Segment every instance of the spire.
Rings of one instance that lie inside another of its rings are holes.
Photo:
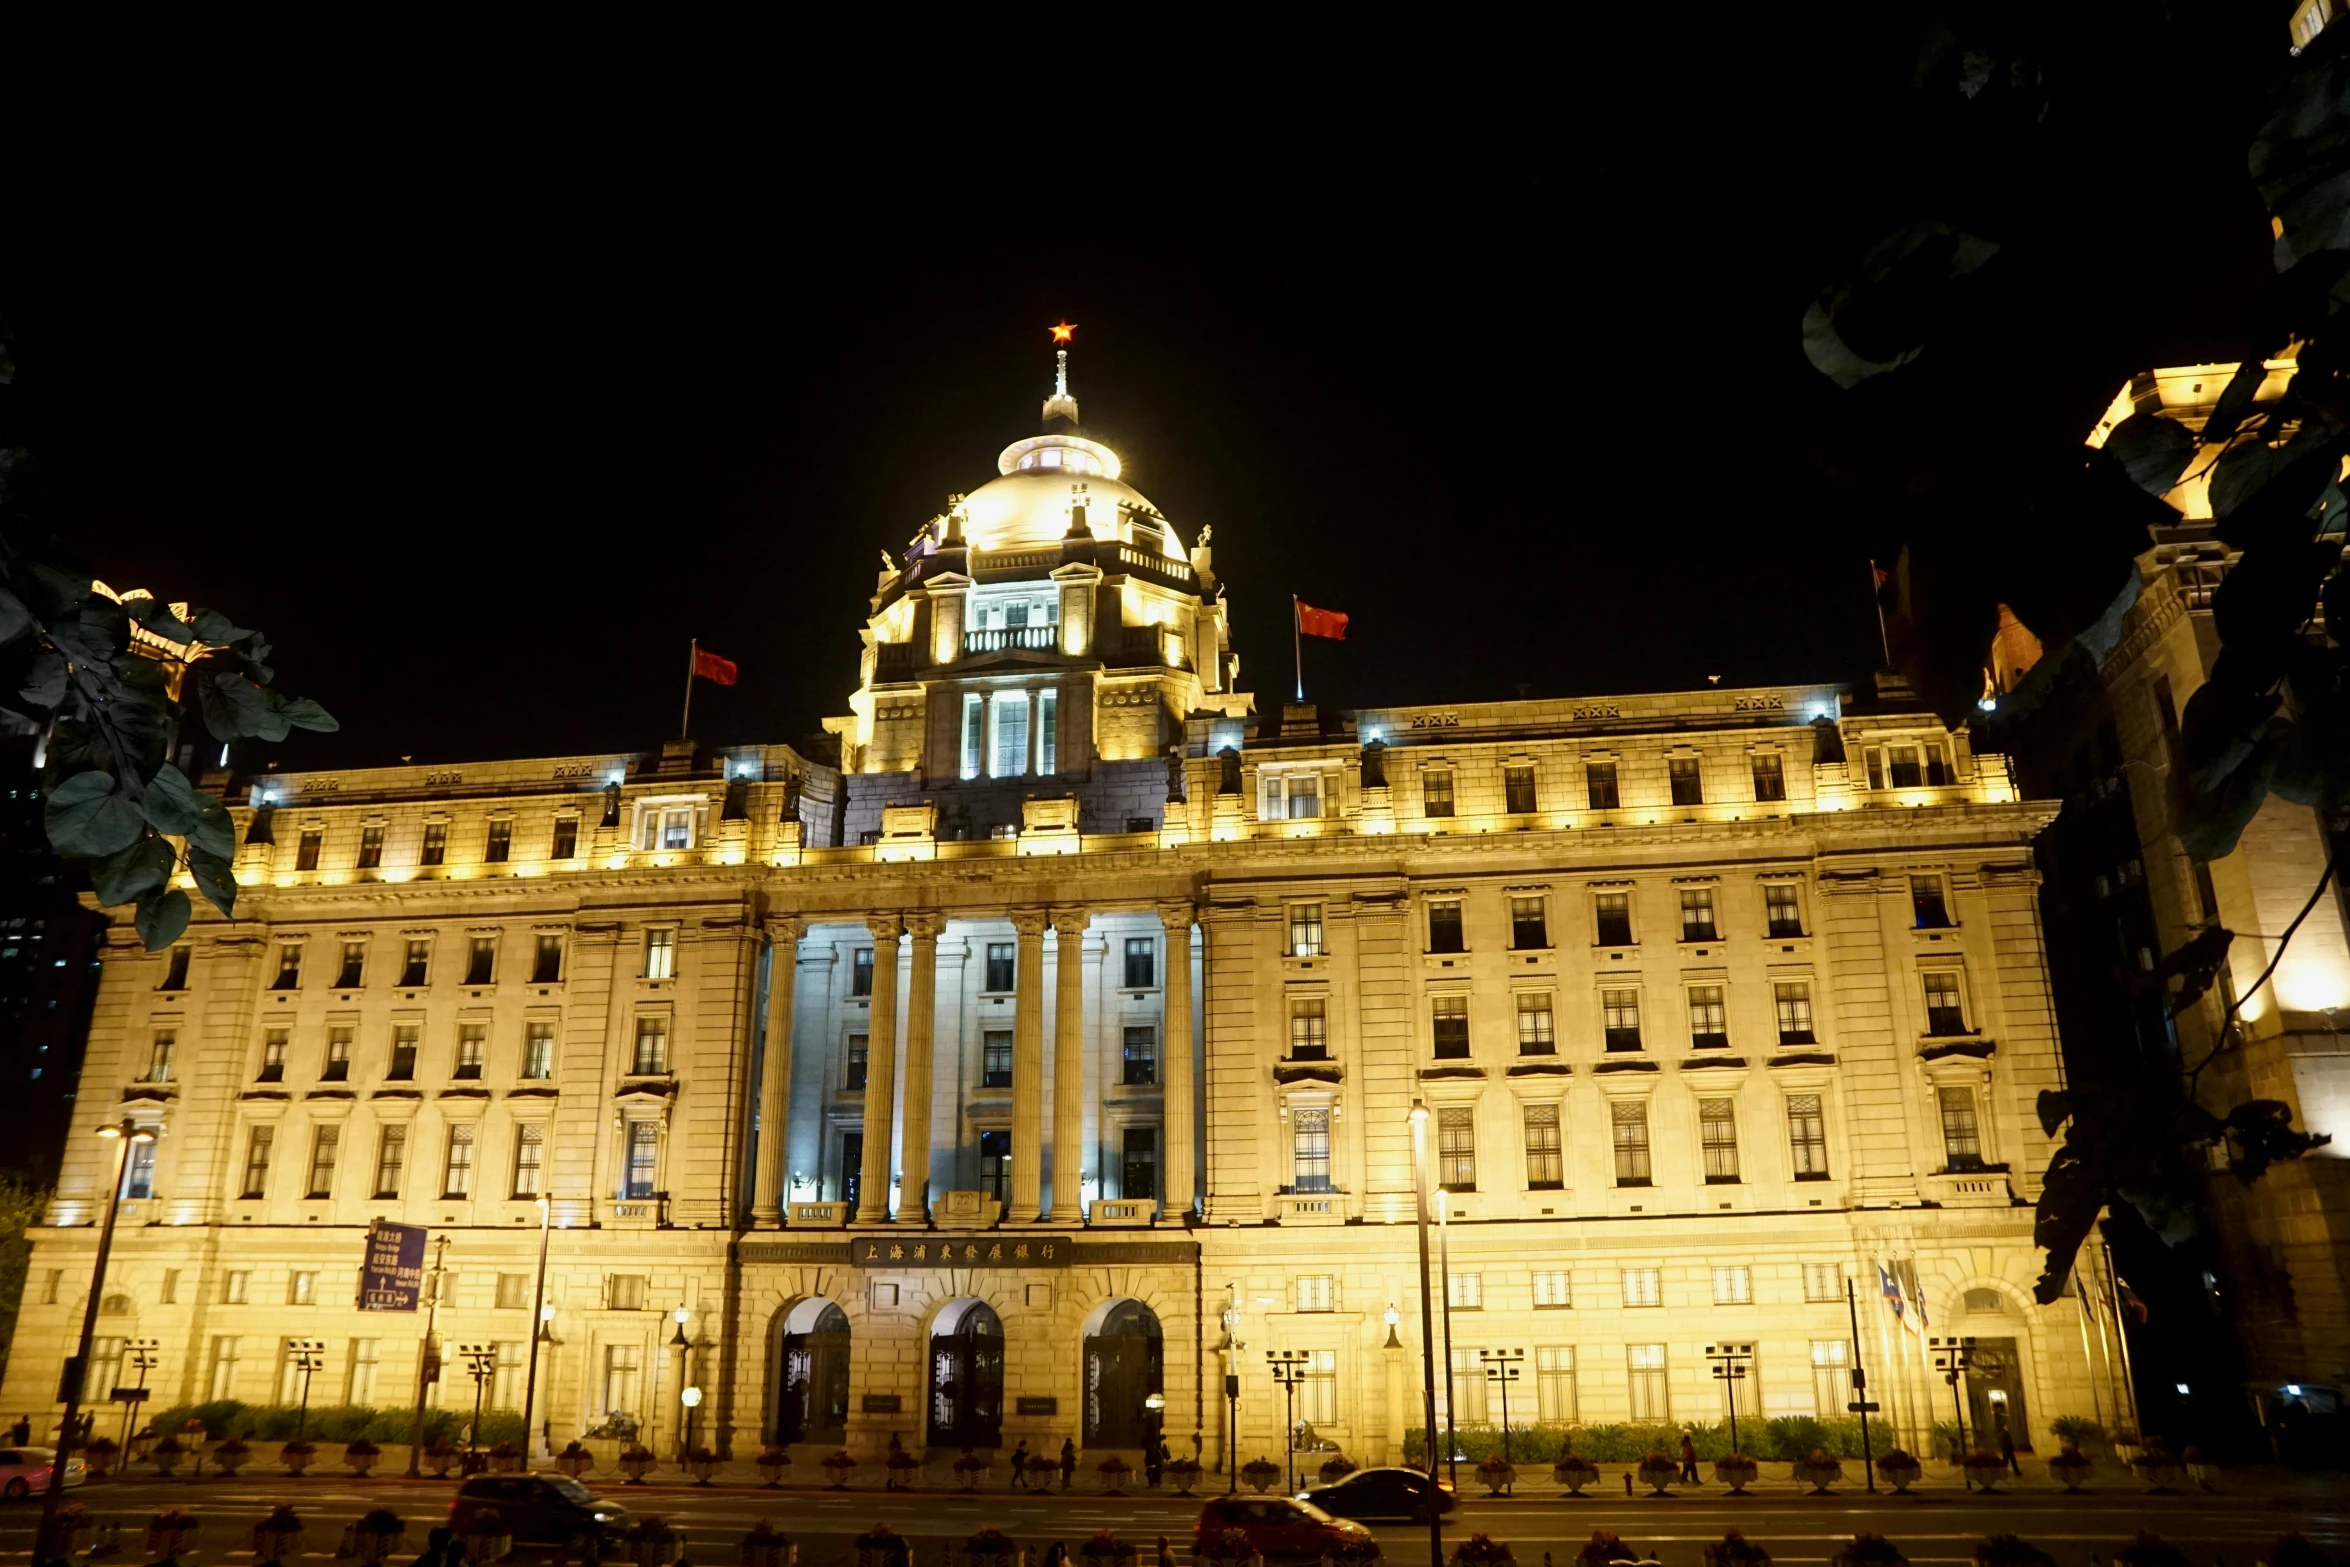
[[[1056,420],[1066,421],[1067,426],[1079,424],[1079,405],[1069,391],[1067,370],[1068,348],[1057,349],[1055,392],[1043,403],[1042,416],[1047,432],[1054,429]],[[1049,329],[1056,344],[1071,342],[1076,326],[1064,322]]]

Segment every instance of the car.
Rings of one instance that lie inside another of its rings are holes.
[[[1300,1492],[1299,1499],[1340,1518],[1362,1520],[1400,1520],[1418,1523],[1427,1521],[1431,1504],[1439,1519],[1458,1507],[1453,1485],[1443,1480],[1432,1481],[1422,1470],[1399,1467],[1378,1467],[1359,1470],[1336,1483]]]
[[[1267,1559],[1299,1560],[1368,1555],[1374,1550],[1370,1533],[1361,1523],[1335,1517],[1309,1501],[1276,1497],[1227,1497],[1208,1501],[1195,1525],[1195,1556],[1212,1536],[1235,1528],[1247,1537],[1252,1551]]]
[[[571,1546],[592,1535],[602,1541],[616,1538],[628,1525],[628,1512],[622,1505],[595,1497],[584,1485],[568,1477],[535,1475],[479,1475],[466,1480],[451,1503],[449,1527],[458,1534],[468,1533],[480,1512],[494,1511],[502,1521],[501,1528],[519,1544]]]
[[[55,1453],[52,1449],[25,1447],[0,1450],[0,1495],[13,1500],[43,1492],[48,1488]],[[86,1480],[85,1464],[79,1457],[67,1461],[64,1484],[68,1488],[79,1486]]]

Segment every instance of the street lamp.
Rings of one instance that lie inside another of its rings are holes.
[[[1958,1390],[1960,1379],[1972,1367],[1971,1357],[1976,1341],[1973,1336],[1929,1339],[1933,1351],[1935,1368],[1951,1388],[1957,1433],[1957,1450],[1953,1458],[1961,1460],[1966,1456],[1968,1445],[1963,1406]]]
[[[1240,1381],[1238,1370],[1238,1358],[1247,1345],[1235,1336],[1240,1318],[1235,1284],[1227,1283],[1228,1300],[1220,1315],[1225,1332],[1224,1352],[1226,1365],[1225,1392],[1228,1409],[1227,1440],[1228,1480],[1227,1495],[1236,1494],[1237,1486],[1239,1437],[1238,1433]]]
[[[1740,1452],[1737,1434],[1737,1397],[1739,1384],[1747,1378],[1747,1367],[1754,1355],[1754,1345],[1749,1343],[1727,1343],[1706,1346],[1704,1354],[1712,1365],[1712,1376],[1723,1384],[1729,1415],[1731,1454]]]
[[[543,1192],[537,1200],[541,1222],[541,1244],[538,1264],[534,1311],[537,1324],[528,1354],[523,1418],[525,1469],[531,1458],[539,1455],[539,1441],[534,1424],[536,1375],[540,1344],[553,1342],[546,1322],[552,1313],[545,1300],[552,1204]]]
[[[1445,1411],[1446,1462],[1452,1482],[1457,1486],[1458,1449],[1455,1428],[1457,1403],[1455,1392],[1453,1344],[1452,1340],[1449,1261],[1449,1187],[1441,1184],[1437,1188],[1440,1198],[1438,1230],[1439,1240],[1439,1274],[1442,1293]]]
[[[1303,1350],[1278,1350],[1267,1352],[1268,1367],[1285,1394],[1285,1462],[1288,1491],[1295,1492],[1294,1460],[1296,1427],[1294,1408],[1295,1389],[1304,1378],[1310,1365],[1311,1353]]]
[[[1502,1456],[1506,1465],[1511,1459],[1509,1431],[1508,1387],[1520,1378],[1525,1351],[1521,1349],[1483,1349],[1478,1352],[1480,1362],[1489,1385],[1498,1387],[1501,1397],[1502,1419]]]
[[[685,1440],[686,1452],[690,1456],[694,1450],[693,1437],[693,1424],[695,1412],[703,1401],[703,1392],[698,1386],[688,1385],[681,1392],[681,1402],[685,1410]]]
[[[691,1342],[686,1333],[686,1324],[690,1315],[688,1307],[682,1303],[671,1314],[675,1326],[669,1346],[678,1352],[678,1380],[680,1388],[680,1401],[688,1413],[681,1415],[679,1456],[681,1460],[688,1448],[685,1429],[690,1420],[691,1404],[684,1404],[690,1370]]]
[[[479,1427],[486,1384],[494,1374],[498,1347],[493,1344],[459,1344],[459,1353],[466,1360],[469,1372],[476,1384],[476,1394],[472,1424],[468,1432],[468,1455],[465,1468],[469,1474],[478,1471],[475,1457],[478,1447]]]
[[[299,1442],[304,1434],[312,1378],[316,1371],[326,1367],[326,1346],[321,1339],[288,1340],[289,1366],[302,1374],[302,1389],[294,1440]]]
[[[1423,1102],[1415,1100],[1409,1113],[1413,1144],[1423,1359],[1424,1428],[1426,1433],[1431,1567],[1443,1567],[1442,1515],[1436,1504],[1437,1470],[1433,1343],[1433,1309],[1429,1291],[1428,1194],[1426,1132],[1429,1112]]]
[[[129,1459],[132,1423],[139,1405],[144,1402],[147,1374],[160,1364],[159,1341],[154,1339],[130,1339],[125,1346],[125,1363],[137,1372],[135,1396],[126,1400],[121,1445],[126,1467]]]
[[[1402,1347],[1396,1331],[1401,1318],[1398,1307],[1391,1302],[1383,1314],[1383,1320],[1387,1328],[1387,1338],[1383,1348],[1390,1349],[1398,1349]]]
[[[114,1161],[91,1284],[75,1354],[66,1361],[61,1374],[60,1400],[65,1405],[58,1443],[44,1496],[42,1514],[35,1540],[35,1558],[39,1562],[64,1553],[51,1550],[70,1454],[75,1444],[84,1374],[89,1361],[122,1190],[126,1178],[132,1144],[154,1142],[156,1133],[128,1119],[96,1129],[98,1135],[113,1142]]]

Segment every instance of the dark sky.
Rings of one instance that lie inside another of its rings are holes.
[[[1308,693],[1337,707],[1864,676],[1876,656],[1864,530],[1833,514],[1802,455],[1821,387],[1799,355],[1798,318],[1821,282],[1913,204],[1902,126],[1915,19],[1872,12],[1874,25],[1596,48],[1565,76],[1479,95],[1467,65],[1440,102],[1340,80],[1274,109],[1240,82],[1200,104],[1133,95],[1151,138],[1032,129],[846,121],[730,87],[667,116],[592,93],[483,81],[385,117],[317,88],[299,116],[258,98],[187,117],[127,92],[33,153],[0,276],[19,372],[8,413],[101,577],[223,607],[276,639],[283,686],[326,703],[345,729],[286,749],[285,767],[649,747],[673,732],[688,637],[739,661],[741,685],[696,693],[696,735],[713,742],[792,739],[845,706],[875,564],[1036,424],[1056,319],[1079,323],[1072,376],[1087,422],[1188,538],[1212,522],[1248,687],[1273,704],[1289,685],[1288,594],[1353,614],[1348,643],[1308,649]],[[2219,196],[2194,221],[2243,226],[2242,202]]]

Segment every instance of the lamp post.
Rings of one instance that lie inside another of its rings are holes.
[[[327,1364],[325,1341],[313,1339],[288,1340],[289,1366],[302,1374],[302,1387],[294,1440],[301,1441],[306,1427],[307,1408],[313,1375]]]
[[[1428,1515],[1430,1534],[1431,1567],[1443,1567],[1442,1513],[1436,1505],[1437,1470],[1433,1352],[1433,1308],[1429,1293],[1428,1194],[1426,1132],[1429,1113],[1423,1102],[1415,1100],[1409,1113],[1413,1142],[1420,1297],[1422,1325],[1424,1417],[1427,1446],[1427,1474],[1430,1492]]]
[[[1228,1496],[1237,1492],[1239,1400],[1240,1384],[1237,1359],[1247,1346],[1235,1336],[1240,1318],[1235,1284],[1227,1283],[1228,1301],[1220,1316],[1225,1330],[1224,1350],[1226,1367],[1225,1394],[1228,1407],[1227,1438]]]
[[[1520,1378],[1526,1351],[1519,1349],[1483,1349],[1478,1352],[1481,1366],[1488,1383],[1500,1390],[1502,1413],[1502,1456],[1505,1463],[1511,1462],[1508,1404],[1508,1387]]]
[[[154,1339],[131,1339],[125,1344],[125,1363],[137,1372],[136,1388],[143,1394],[148,1373],[160,1364],[159,1341]],[[128,1465],[132,1421],[143,1398],[126,1399],[121,1444],[124,1465]]]
[[[698,1386],[688,1385],[680,1392],[681,1403],[684,1407],[685,1452],[690,1457],[694,1450],[693,1435],[693,1425],[695,1414],[703,1400],[703,1392]]]
[[[494,1374],[497,1350],[495,1344],[460,1344],[459,1353],[467,1362],[469,1372],[476,1386],[473,1420],[468,1432],[468,1452],[465,1468],[468,1474],[477,1472],[476,1458],[478,1447],[479,1427],[486,1384]]]
[[[42,1515],[35,1541],[35,1566],[50,1558],[54,1527],[63,1496],[66,1472],[77,1434],[84,1373],[89,1361],[122,1190],[128,1170],[132,1144],[154,1142],[156,1133],[127,1119],[97,1128],[97,1134],[113,1143],[114,1158],[91,1284],[75,1354],[66,1361],[61,1378],[60,1399],[64,1406],[58,1444],[44,1494]]]
[[[685,1412],[680,1415],[679,1457],[682,1459],[687,1449],[685,1430],[692,1406],[685,1401],[690,1369],[689,1362],[691,1343],[686,1334],[685,1327],[690,1315],[687,1306],[682,1303],[671,1314],[675,1325],[670,1347],[678,1351],[678,1377],[681,1407]]]
[[[1283,1388],[1285,1395],[1285,1469],[1288,1491],[1295,1493],[1294,1459],[1296,1426],[1294,1409],[1295,1389],[1305,1376],[1311,1360],[1310,1352],[1302,1350],[1277,1350],[1267,1352],[1268,1367],[1276,1382]]]
[[[1957,1433],[1957,1449],[1953,1459],[1963,1460],[1967,1451],[1967,1437],[1963,1406],[1958,1390],[1960,1379],[1971,1367],[1971,1356],[1975,1343],[1973,1336],[1930,1339],[1936,1369],[1951,1388]]]
[[[528,1354],[523,1418],[525,1469],[531,1459],[541,1455],[541,1446],[534,1422],[536,1373],[541,1343],[552,1343],[547,1323],[546,1283],[551,1227],[551,1203],[543,1192],[537,1200],[541,1222],[541,1237],[533,1315],[536,1326]]]
[[[445,1279],[445,1255],[449,1237],[444,1234],[433,1237],[433,1264],[428,1270],[427,1327],[420,1349],[417,1387],[407,1472],[408,1478],[419,1478],[429,1390],[439,1382],[441,1370],[440,1343],[437,1332],[437,1315]]]
[[[1439,1241],[1439,1273],[1441,1286],[1444,1364],[1446,1465],[1452,1482],[1457,1486],[1458,1449],[1455,1427],[1457,1406],[1455,1388],[1449,1274],[1449,1187],[1440,1184],[1437,1189],[1440,1200],[1438,1229]]]
[[[1753,1359],[1754,1345],[1750,1342],[1707,1345],[1704,1352],[1712,1367],[1712,1376],[1724,1386],[1729,1418],[1731,1453],[1740,1452],[1737,1434],[1737,1396],[1739,1384],[1747,1378],[1747,1365]]]

